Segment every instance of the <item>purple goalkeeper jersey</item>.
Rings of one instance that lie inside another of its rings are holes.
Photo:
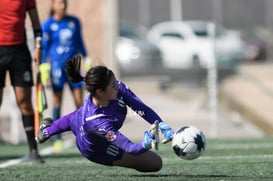
[[[108,107],[100,107],[95,105],[92,101],[92,95],[89,95],[81,108],[65,116],[54,122],[52,126],[48,130],[49,135],[56,134],[65,131],[72,130],[72,131],[76,137],[76,143],[78,148],[84,157],[88,158],[89,160],[99,162],[99,159],[103,159],[105,153],[114,156],[119,153],[114,149],[120,149],[128,153],[137,155],[148,150],[142,147],[142,142],[134,143],[129,140],[126,136],[119,132],[119,130],[122,126],[126,117],[127,111],[127,106],[129,107],[148,122],[152,124],[155,120],[162,121],[158,114],[140,100],[124,83],[117,81],[117,84],[119,88],[117,98],[109,103]],[[110,145],[112,145],[112,149],[108,150]]]

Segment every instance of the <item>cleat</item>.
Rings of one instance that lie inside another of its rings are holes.
[[[159,133],[158,129],[159,131],[158,125],[159,125],[158,121],[155,121],[152,125],[150,131],[149,131],[152,135],[153,136],[153,140],[151,144],[152,148],[152,149],[157,150],[158,150],[159,137]]]
[[[44,130],[46,128],[50,126],[51,126],[52,122],[53,124],[53,119],[49,118],[44,118],[46,119],[43,119],[40,125],[40,126],[37,136],[36,135],[35,139],[37,143],[42,143],[46,142],[49,138],[49,137],[45,135]]]
[[[29,154],[26,160],[27,161],[31,163],[36,163],[41,164],[39,163],[44,163],[44,161],[40,155],[37,150],[32,150]]]

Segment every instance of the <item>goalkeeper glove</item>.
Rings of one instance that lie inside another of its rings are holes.
[[[40,64],[39,67],[41,81],[42,85],[46,86],[48,79],[49,81],[50,72],[49,74],[50,70],[50,64],[48,63],[42,63],[44,64]]]
[[[164,144],[169,142],[173,140],[172,139],[174,134],[175,133],[169,125],[163,122],[160,122],[159,124],[159,128],[161,132],[162,133],[164,138],[164,139],[160,142]]]
[[[150,128],[149,133],[151,133],[153,139],[155,139],[155,141],[153,141],[151,145],[152,147],[152,149],[157,150],[158,150],[159,136],[159,129],[158,125],[159,127],[159,123],[160,122],[156,121],[151,125],[151,130]]]
[[[144,137],[142,143],[143,148],[147,149],[151,149],[152,148],[152,144],[157,141],[154,139],[152,134],[150,133],[152,132],[146,131],[144,133]]]

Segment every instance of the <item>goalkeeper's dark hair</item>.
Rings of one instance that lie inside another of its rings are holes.
[[[81,56],[77,55],[73,57],[73,58],[68,60],[66,64],[66,71],[70,82],[75,83],[77,83],[83,81],[85,82],[86,89],[93,95],[97,94],[96,93],[96,90],[99,89],[105,90],[108,85],[110,81],[114,76],[114,74],[111,70],[104,66],[97,66],[93,67],[87,71],[85,77],[82,77],[80,71],[81,73]]]

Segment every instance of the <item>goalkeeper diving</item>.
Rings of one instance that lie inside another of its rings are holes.
[[[48,140],[51,136],[67,131],[72,131],[76,138],[76,144],[82,156],[93,162],[104,165],[111,166],[117,166],[135,169],[141,172],[154,172],[159,171],[162,167],[162,159],[156,152],[151,150],[152,148],[157,149],[159,141],[158,130],[162,133],[163,137],[162,143],[166,143],[172,140],[174,130],[166,123],[162,121],[158,114],[143,102],[122,82],[116,79],[114,74],[111,70],[104,66],[95,66],[88,70],[84,77],[81,76],[80,71],[81,56],[75,56],[66,63],[66,69],[70,82],[75,83],[83,81],[89,93],[83,105],[78,109],[54,121],[50,118],[46,118],[41,122],[39,131],[36,140],[39,143],[43,143]],[[151,130],[145,131],[143,140],[134,144],[127,136],[122,134],[119,130],[123,125],[127,114],[127,106],[129,107],[145,120],[151,124]]]

